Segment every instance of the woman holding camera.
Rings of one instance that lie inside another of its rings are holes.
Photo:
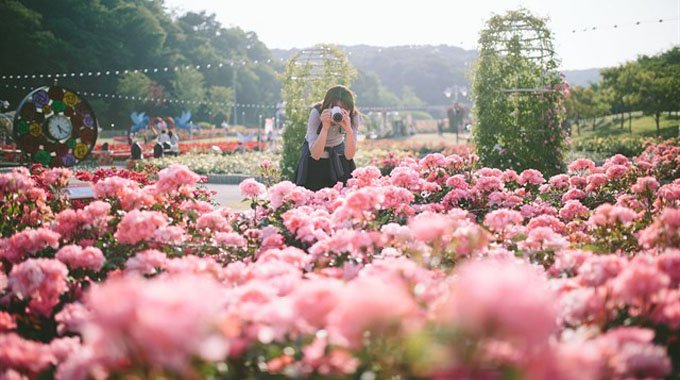
[[[324,188],[333,186],[338,182],[346,183],[356,166],[353,159],[356,152],[357,144],[356,144],[360,119],[359,113],[355,107],[353,94],[347,87],[338,85],[331,88],[326,92],[323,102],[315,105],[311,111],[309,116],[306,136],[303,145],[301,157],[296,172],[296,183],[314,191]]]

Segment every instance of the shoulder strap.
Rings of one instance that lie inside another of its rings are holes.
[[[321,111],[322,103],[318,103],[314,105],[313,108],[317,110],[320,115],[321,113]],[[317,130],[316,132],[318,136],[321,132],[322,128],[322,123],[320,122],[317,128]]]

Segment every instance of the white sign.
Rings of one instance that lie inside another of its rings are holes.
[[[94,193],[91,185],[87,184],[79,184],[75,185],[71,185],[66,188],[66,193],[69,199],[83,199],[94,198]]]

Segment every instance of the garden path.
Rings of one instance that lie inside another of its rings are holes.
[[[228,207],[239,210],[243,210],[249,208],[249,202],[242,202],[242,197],[239,190],[239,185],[227,184],[214,184],[208,183],[203,185],[209,190],[216,191],[215,200],[223,207]]]

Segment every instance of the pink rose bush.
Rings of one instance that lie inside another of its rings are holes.
[[[245,212],[212,206],[210,194],[199,187],[200,177],[179,165],[149,174],[122,170],[75,174],[93,185],[95,200],[70,201],[60,192],[73,174],[68,170],[20,169],[0,175],[1,218],[0,235],[0,378],[102,379],[107,378],[418,378],[629,379],[676,378],[680,373],[680,147],[674,142],[649,146],[639,157],[613,156],[600,165],[584,158],[567,165],[569,171],[549,178],[535,170],[516,171],[481,167],[473,154],[391,155],[377,166],[358,168],[347,184],[312,192],[285,180],[268,187],[253,180],[244,181],[239,188],[252,207]]]
[[[239,184],[239,188],[241,195],[245,198],[257,198],[266,192],[266,187],[262,184],[256,181],[252,178],[250,178],[245,180]]]

